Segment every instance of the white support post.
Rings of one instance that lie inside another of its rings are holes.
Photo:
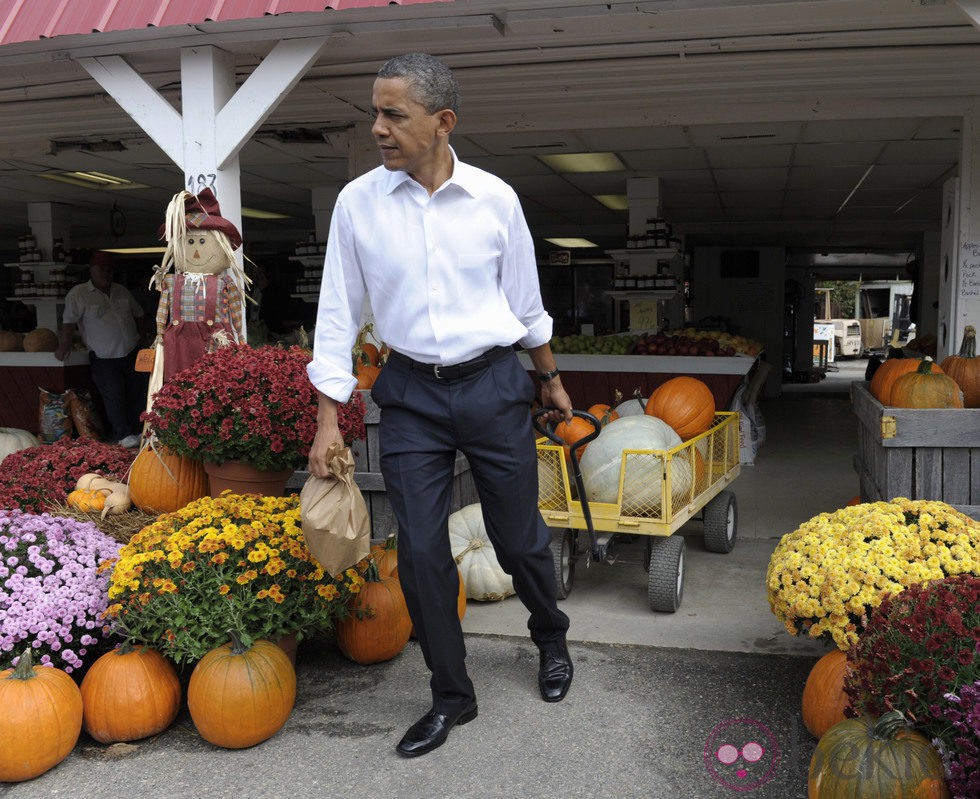
[[[234,56],[211,46],[181,49],[181,77],[184,136],[183,144],[184,188],[196,195],[209,186],[218,198],[221,208],[221,215],[241,229],[240,169],[237,157],[227,158],[223,168],[219,168],[218,140],[225,137],[218,132],[218,114],[235,93]]]
[[[242,231],[239,151],[255,131],[315,62],[327,39],[320,37],[280,41],[236,92],[234,56],[212,46],[190,47],[181,50],[182,115],[120,56],[109,56],[77,59],[80,63],[184,172],[184,188],[194,194],[210,187],[219,201],[222,215]],[[241,248],[234,253],[238,264],[243,265],[243,254]]]
[[[980,98],[976,98],[964,115],[962,129],[958,207],[958,246],[953,260],[954,272],[947,289],[954,295],[948,299],[951,312],[948,325],[947,352],[957,352],[965,327],[970,324],[975,326],[980,318]]]
[[[955,0],[955,4],[963,11],[976,27],[980,28],[980,0]]]
[[[325,43],[325,38],[280,41],[217,113],[216,130],[216,161],[219,169],[223,169],[229,160],[235,156],[261,124],[281,102],[316,60]]]
[[[175,164],[181,166],[183,162],[183,133],[181,116],[155,88],[150,85],[120,56],[102,56],[91,58],[79,58],[78,62],[110,95],[131,118],[138,124]]]
[[[660,218],[661,179],[657,177],[636,177],[627,179],[628,225],[629,236],[643,235],[646,231],[646,220],[653,218]]]

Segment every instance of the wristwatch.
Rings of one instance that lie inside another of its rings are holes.
[[[556,367],[555,369],[551,371],[537,374],[541,382],[548,382],[550,381],[559,375],[559,371]]]

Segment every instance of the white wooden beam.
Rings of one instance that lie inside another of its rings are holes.
[[[280,41],[228,101],[217,113],[215,156],[219,170],[235,156],[261,124],[281,102],[317,59],[327,39],[323,38]]]
[[[980,28],[980,0],[955,0],[955,4],[965,13],[976,27]]]
[[[184,188],[195,194],[210,187],[218,199],[222,215],[242,231],[240,169],[237,156],[226,158],[224,165],[218,162],[218,114],[234,94],[236,86],[233,54],[209,46],[184,48],[181,52],[181,82],[183,121],[183,148]],[[242,251],[238,249],[234,252],[240,266],[243,262]]]
[[[183,136],[181,116],[157,90],[149,84],[120,56],[101,56],[99,57],[78,59],[78,63],[83,67],[178,166],[183,165]]]
[[[980,99],[976,99],[963,117],[960,163],[958,210],[958,250],[951,264],[955,267],[948,287],[954,294],[949,303],[950,310],[948,343],[950,352],[957,352],[966,325],[975,323],[980,314]]]

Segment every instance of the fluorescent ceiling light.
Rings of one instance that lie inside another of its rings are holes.
[[[291,217],[280,213],[245,207],[241,207],[241,217],[270,220],[287,219]]]
[[[117,190],[143,188],[147,188],[146,185],[133,182],[126,179],[95,171],[74,171],[70,172],[53,172],[39,173],[40,177],[84,188]]]
[[[99,251],[116,254],[162,254],[166,252],[166,247],[160,246],[145,246],[147,247],[102,248]]]
[[[628,199],[627,195],[592,195],[595,199],[606,207],[612,210],[628,210]]]
[[[559,247],[570,249],[577,248],[596,248],[598,245],[588,239],[571,237],[565,238],[558,237],[554,238],[547,238],[544,240]]]
[[[614,152],[598,152],[596,153],[582,153],[543,155],[536,156],[542,161],[556,171],[564,173],[605,172],[625,171],[625,166]]]

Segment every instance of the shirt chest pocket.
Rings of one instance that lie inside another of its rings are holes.
[[[466,253],[457,255],[457,278],[458,288],[462,290],[481,290],[497,285],[497,253]]]

